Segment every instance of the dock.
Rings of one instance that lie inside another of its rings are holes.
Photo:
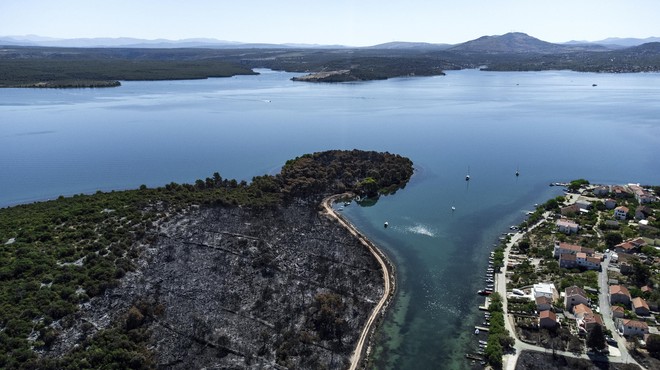
[[[480,355],[476,354],[474,354],[468,353],[470,354],[465,354],[465,357],[472,360],[476,360],[480,361],[484,360],[484,357]]]
[[[487,327],[479,326],[475,326],[475,329],[478,329],[481,333],[481,331],[485,332],[488,332],[489,330],[489,328]]]

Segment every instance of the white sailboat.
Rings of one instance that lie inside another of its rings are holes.
[[[470,179],[470,169],[468,165],[468,170],[467,174],[465,178],[466,181],[469,181]]]

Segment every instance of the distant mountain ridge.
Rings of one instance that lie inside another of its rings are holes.
[[[530,36],[524,33],[517,32],[513,32],[502,35],[494,36],[483,36],[477,39],[456,45],[447,49],[449,51],[465,53],[531,53],[548,54],[578,51],[601,51],[610,50],[602,46],[591,44],[582,44],[564,45],[547,42]]]
[[[486,36],[458,44],[395,41],[361,48],[366,49],[401,50],[450,50],[459,52],[518,53],[550,53],[585,50],[593,51],[614,49],[635,46],[651,42],[660,42],[660,37],[638,38],[609,38],[599,41],[571,41],[564,43],[552,43],[541,40],[520,32],[513,32],[502,35]],[[45,37],[34,35],[22,36],[0,36],[0,45],[15,46],[73,47],[94,48],[215,48],[219,49],[240,48],[290,48],[311,49],[318,48],[329,49],[352,48],[352,46],[291,43],[278,44],[266,43],[250,43],[221,40],[210,38],[192,38],[179,40],[157,39],[152,40],[126,37],[112,38],[84,38],[64,39]]]

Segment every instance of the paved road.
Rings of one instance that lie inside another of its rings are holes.
[[[335,219],[353,235],[365,246],[366,246],[379,263],[383,272],[384,288],[383,295],[373,310],[366,323],[361,334],[351,359],[349,370],[353,370],[357,369],[363,357],[374,323],[385,309],[394,290],[394,281],[390,266],[383,252],[378,249],[376,245],[364,236],[349,222],[340,215],[335,212],[332,205],[336,200],[348,196],[352,194],[341,194],[328,197],[322,203],[326,214],[330,217]]]
[[[507,304],[506,269],[508,264],[510,249],[515,244],[525,235],[521,232],[517,232],[511,239],[507,245],[505,251],[504,266],[501,271],[496,276],[496,291],[501,295],[504,308],[505,322],[505,327],[515,340],[514,349],[514,354],[503,356],[503,369],[510,370],[514,370],[516,365],[519,354],[524,350],[550,353],[553,351],[547,348],[529,344],[519,340],[514,329],[513,317],[507,314]],[[621,357],[609,357],[607,361],[615,363],[630,363],[635,364],[643,369],[629,354],[625,346],[625,339],[619,336],[614,329],[614,324],[611,317],[608,300],[607,267],[609,264],[609,256],[603,263],[602,270],[599,275],[599,288],[600,292],[599,299],[600,306],[599,308],[607,328],[613,332],[613,336],[617,339],[621,353]],[[559,351],[555,351],[556,354],[568,357],[592,360],[588,355],[582,354],[577,355],[571,352]],[[545,212],[542,219],[536,224],[528,228],[531,230],[545,222],[546,222],[551,212]],[[574,203],[580,197],[575,194],[569,194],[566,198],[568,203]]]
[[[610,362],[620,362],[636,364],[642,368],[629,353],[626,347],[626,339],[617,332],[611,313],[608,297],[609,293],[608,276],[607,272],[611,255],[610,252],[601,264],[601,271],[599,274],[598,282],[599,288],[599,309],[606,327],[608,329],[612,332],[612,336],[617,342],[621,357],[610,357]],[[615,361],[612,359],[618,359],[622,361]]]

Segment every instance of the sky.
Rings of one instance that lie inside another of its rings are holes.
[[[629,37],[642,38],[660,36],[660,0],[474,0],[469,1],[415,0],[327,0],[322,2],[310,0],[75,0],[0,0],[0,36],[36,35],[57,38],[131,37],[145,39],[165,39],[210,38],[229,41],[269,43],[299,43],[332,45],[365,46],[394,41],[400,41],[456,44],[487,35],[499,35],[510,32],[523,32],[548,42],[564,42],[572,40],[596,41],[610,37]]]

